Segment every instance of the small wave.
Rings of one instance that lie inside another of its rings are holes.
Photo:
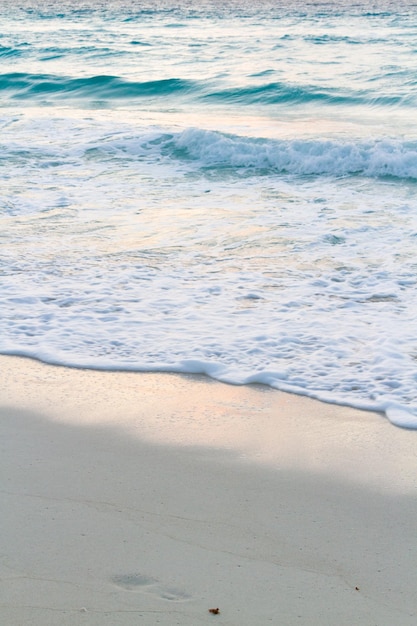
[[[336,43],[357,44],[362,43],[361,40],[347,36],[330,35],[326,33],[322,35],[309,35],[303,38],[304,40],[318,45],[330,43]]]
[[[354,104],[362,102],[363,98],[353,93],[344,94],[337,90],[318,88],[320,87],[294,85],[278,82],[273,82],[264,84],[247,87],[237,88],[230,88],[211,92],[203,95],[202,98],[206,100],[215,100],[225,102],[231,101],[243,104],[253,104],[260,103],[267,104],[290,103],[305,103],[318,102],[340,104]]]
[[[146,96],[156,97],[192,91],[198,88],[196,82],[175,78],[139,82],[127,81],[115,76],[101,75],[84,78],[70,78],[54,75],[14,73],[0,75],[0,91],[14,99],[28,99],[41,96],[70,96],[80,98],[95,99],[99,98],[104,99],[131,98]]]
[[[379,44],[385,44],[385,39],[376,37],[373,38],[369,36],[369,34],[365,37],[356,36],[354,37],[346,35],[338,35],[326,33],[321,35],[308,35],[304,37],[304,41],[314,44],[320,45],[327,44],[332,44],[337,43],[350,45]]]
[[[417,179],[417,142],[406,142],[386,139],[365,141],[285,140],[262,139],[231,135],[198,129],[189,129],[173,137],[168,146],[171,150],[171,156],[197,161],[202,168],[245,168],[263,171],[304,175],[327,175],[334,176],[361,175],[371,177],[394,177],[404,179]]]
[[[23,53],[21,49],[17,47],[13,47],[3,46],[0,45],[0,58],[4,58],[17,57],[21,56]]]
[[[327,88],[311,85],[299,85],[276,82],[237,88],[230,88],[214,91],[201,95],[200,98],[205,101],[218,101],[224,103],[237,103],[241,105],[247,105],[260,104],[265,105],[288,104],[298,104],[302,105],[311,104],[361,106],[359,105],[384,107],[403,106],[415,106],[416,98],[414,93],[406,94],[400,92],[381,95],[373,89],[366,89],[358,91],[343,91],[337,88]],[[414,81],[414,76],[409,80]]]

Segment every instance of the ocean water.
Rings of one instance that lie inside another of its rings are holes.
[[[258,383],[336,403],[384,412],[395,425],[417,428],[417,2],[340,2],[251,0],[223,2],[187,0],[7,1],[1,3],[0,71],[0,353],[31,356],[47,362],[79,367],[147,371],[198,372],[234,384]]]

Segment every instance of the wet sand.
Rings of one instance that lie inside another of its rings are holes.
[[[381,415],[326,404],[259,386],[234,387],[199,377],[177,375],[83,371],[56,367],[17,357],[0,357],[1,493],[0,575],[1,579],[0,623],[11,626],[163,624],[168,625],[226,624],[236,626],[291,625],[312,626],[414,626],[417,618],[416,570],[417,564],[417,432],[395,428]]]

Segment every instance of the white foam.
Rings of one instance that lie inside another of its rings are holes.
[[[417,412],[413,413],[402,408],[391,407],[386,410],[386,414],[391,423],[397,426],[404,428],[413,429],[417,429]]]
[[[102,116],[49,116],[15,118],[1,130],[10,184],[1,190],[3,211],[0,265],[3,298],[0,303],[0,352],[32,356],[53,363],[91,368],[202,373],[233,384],[259,383],[328,401],[381,411],[394,406],[412,416],[406,418],[394,412],[393,423],[414,428],[416,369],[415,211],[413,182],[373,178],[339,177],[361,155],[369,170],[375,154],[390,153],[384,141],[362,142],[320,141],[257,139],[202,130],[142,129],[105,111]],[[322,163],[329,144],[334,158],[325,177],[300,178],[296,172]],[[289,175],[278,174],[280,158],[293,165]],[[410,146],[402,142],[397,157]]]
[[[226,135],[222,133],[197,129],[188,129],[175,138],[175,144],[192,158],[199,160],[202,166],[213,167],[251,168],[272,170],[278,172],[307,175],[325,175],[341,176],[352,174],[359,174],[378,177],[384,176],[417,179],[417,143],[397,140],[375,139],[368,141],[302,139],[281,141]]]

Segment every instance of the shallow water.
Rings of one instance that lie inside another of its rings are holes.
[[[0,39],[0,271],[2,294],[0,305],[0,352],[32,356],[53,363],[93,368],[201,372],[231,383],[259,382],[328,401],[384,411],[396,425],[417,427],[416,253],[417,249],[417,130],[414,117],[417,98],[417,5],[386,2],[352,7],[338,3],[166,3],[109,2],[12,2],[5,4]]]

